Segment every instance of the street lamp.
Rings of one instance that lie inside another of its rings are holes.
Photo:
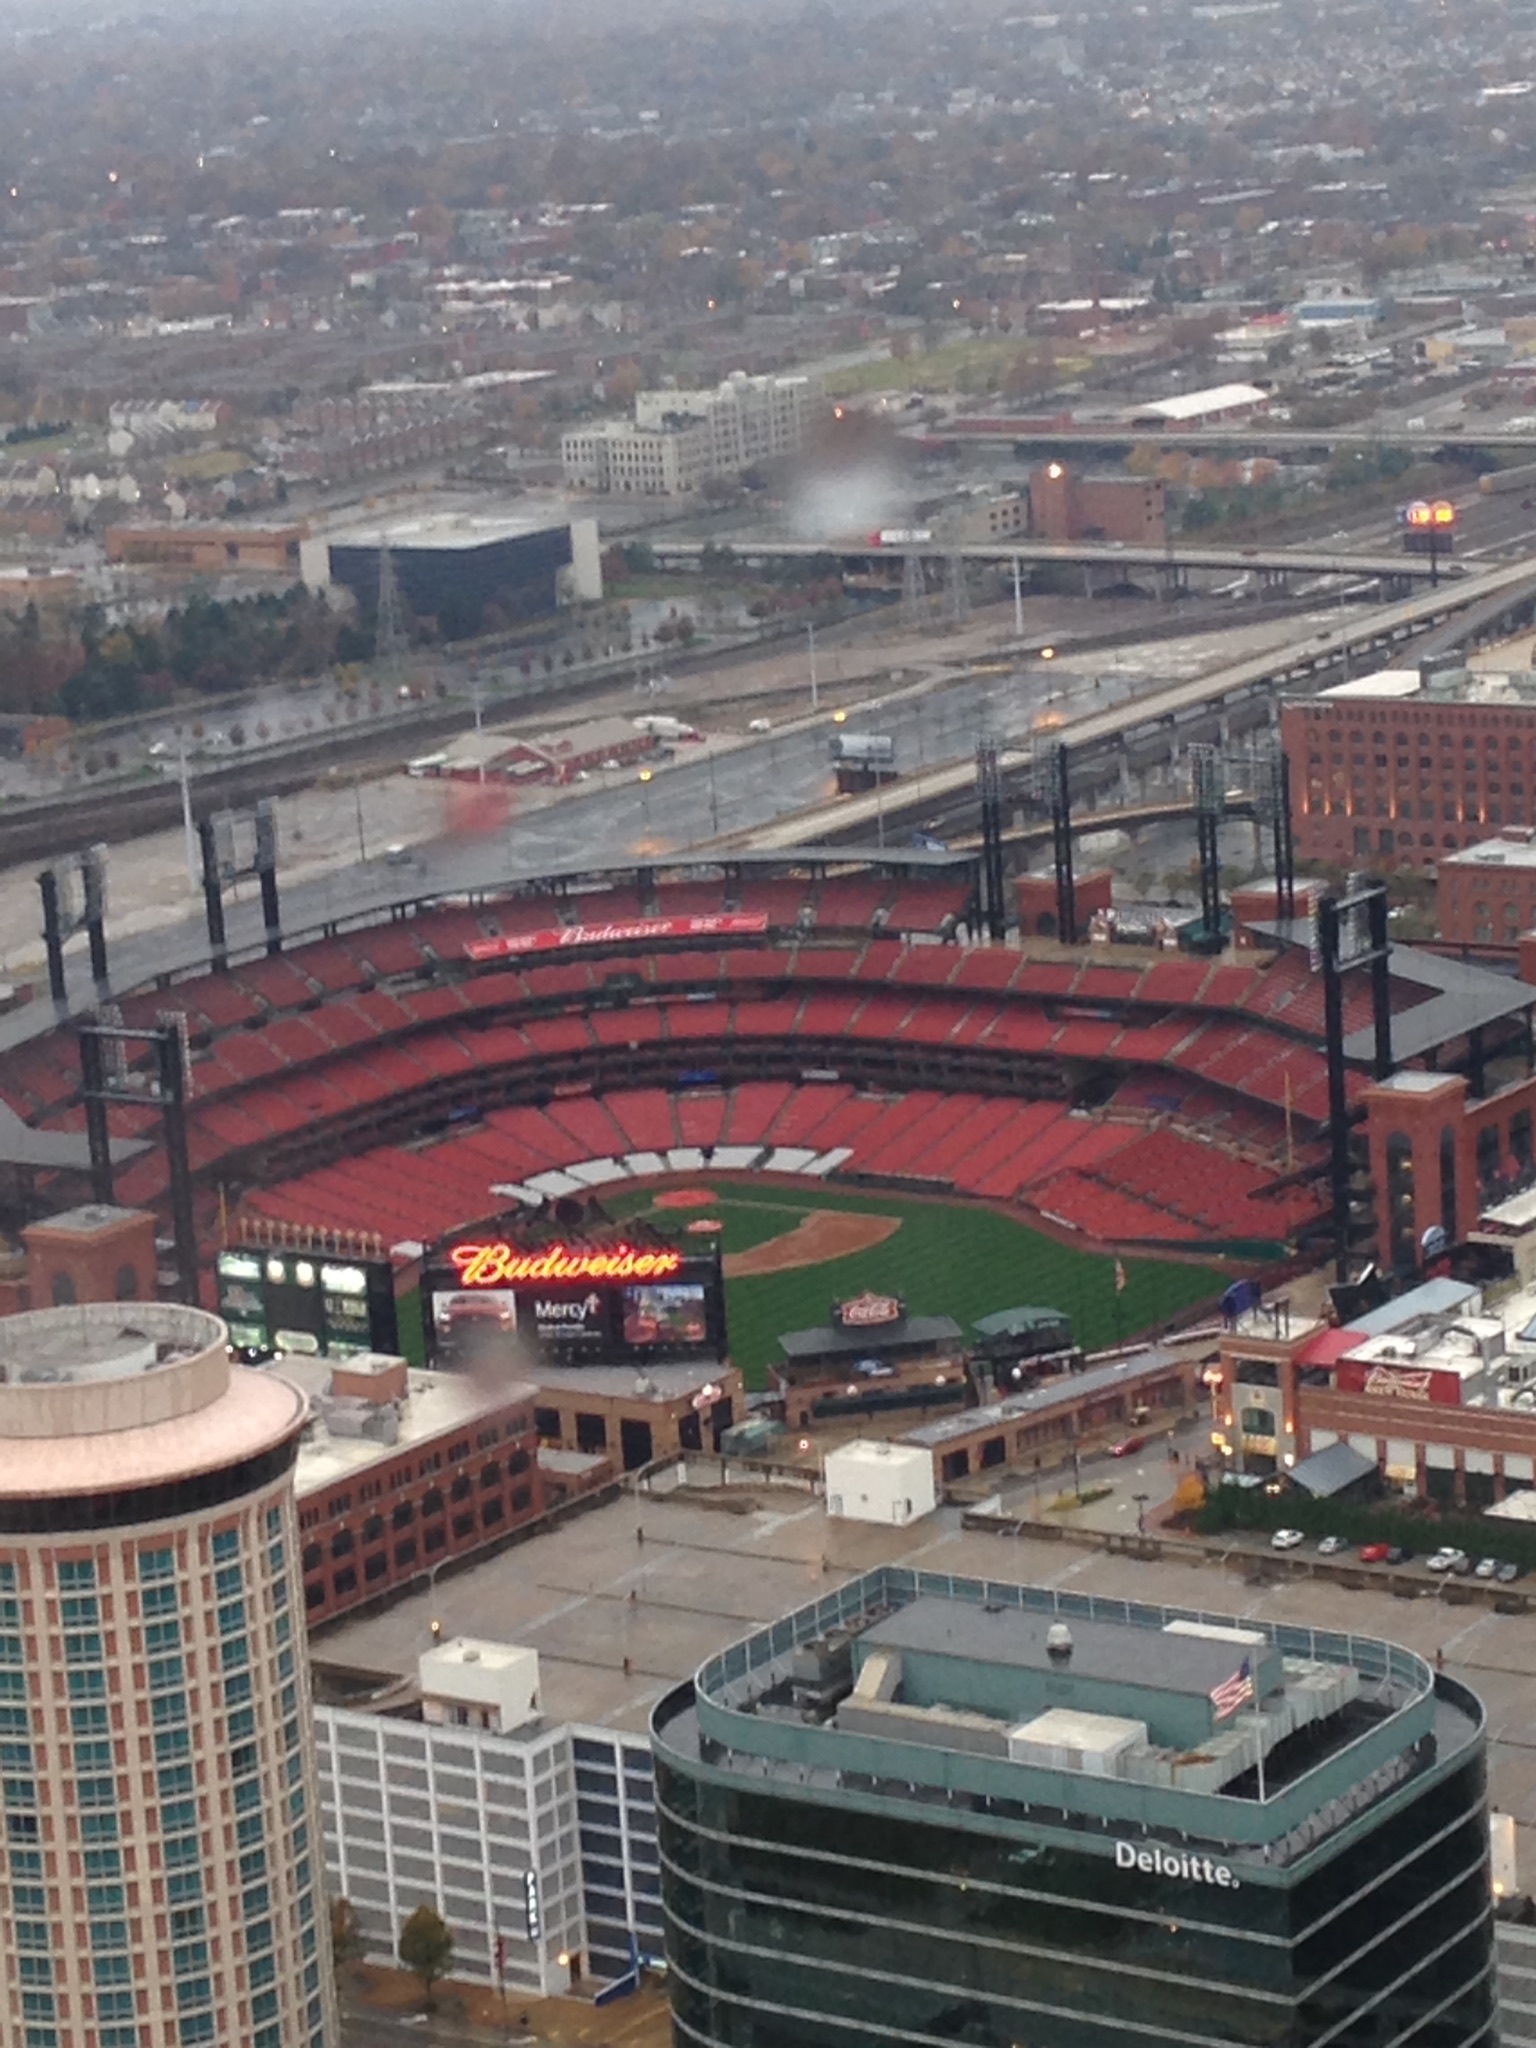
[[[641,788],[643,817],[645,829],[648,835],[650,830],[649,786],[653,778],[653,771],[648,767],[642,767],[638,772],[638,778]]]
[[[195,831],[192,812],[186,736],[180,725],[176,728],[178,745],[178,770],[184,839],[185,856],[189,885],[195,888],[198,880],[198,870]]]
[[[815,624],[810,621],[807,625],[809,674],[812,713],[819,709],[819,695],[816,661]]]

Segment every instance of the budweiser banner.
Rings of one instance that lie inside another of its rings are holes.
[[[660,940],[763,935],[769,928],[766,911],[706,914],[682,917],[648,918],[591,925],[576,924],[466,942],[464,956],[475,962],[615,944],[646,944]]]

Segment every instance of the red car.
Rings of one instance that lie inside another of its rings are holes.
[[[1112,1445],[1110,1449],[1110,1455],[1117,1458],[1127,1457],[1136,1454],[1146,1447],[1146,1437],[1139,1435],[1132,1435]]]
[[[1384,1542],[1376,1542],[1361,1547],[1358,1556],[1360,1562],[1370,1563],[1387,1562],[1390,1546]]]

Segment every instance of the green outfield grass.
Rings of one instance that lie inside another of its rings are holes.
[[[695,1183],[715,1194],[709,1210],[654,1210],[654,1190],[605,1197],[616,1216],[645,1215],[672,1234],[703,1214],[721,1218],[725,1252],[743,1251],[786,1232],[815,1210],[843,1209],[898,1217],[901,1227],[882,1243],[862,1252],[783,1273],[728,1280],[727,1303],[732,1356],[752,1388],[765,1385],[767,1367],[782,1357],[777,1341],[782,1332],[826,1323],[830,1303],[866,1289],[902,1295],[911,1314],[951,1314],[968,1336],[974,1319],[997,1310],[1025,1304],[1051,1306],[1070,1316],[1077,1341],[1092,1351],[1162,1324],[1184,1307],[1218,1294],[1231,1276],[1210,1265],[1126,1257],[1127,1287],[1115,1294],[1112,1256],[1077,1250],[986,1207],[847,1192],[719,1183],[704,1175]]]

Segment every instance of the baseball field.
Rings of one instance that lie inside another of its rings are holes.
[[[967,1332],[977,1317],[1022,1304],[1054,1307],[1070,1316],[1077,1341],[1087,1350],[1101,1348],[1162,1324],[1184,1307],[1216,1296],[1233,1274],[1190,1261],[1126,1257],[1124,1291],[1116,1291],[1114,1257],[1075,1248],[984,1206],[777,1184],[724,1182],[705,1175],[687,1185],[607,1194],[606,1205],[615,1216],[646,1215],[671,1234],[719,1241],[724,1254],[731,1352],[751,1388],[765,1385],[768,1365],[780,1358],[779,1334],[827,1323],[830,1304],[867,1290],[901,1296],[910,1314],[949,1314]]]

